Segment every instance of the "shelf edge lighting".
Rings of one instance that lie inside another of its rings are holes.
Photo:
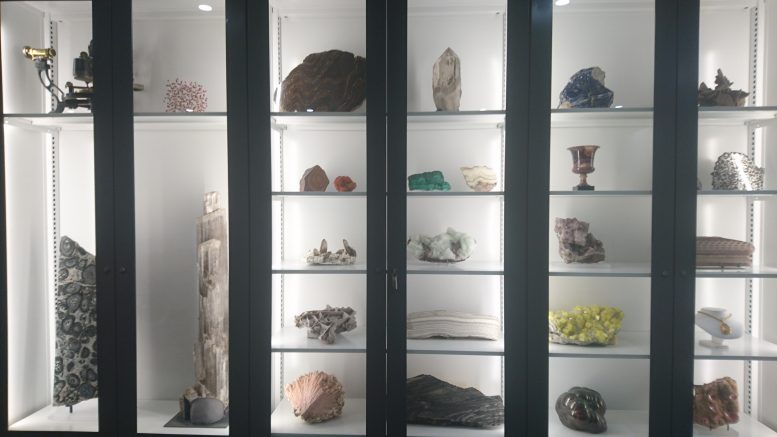
[[[570,2],[570,0],[556,0],[555,3],[555,5],[560,6],[564,6],[569,4]]]
[[[200,4],[199,6],[198,4],[198,9],[205,12],[209,12],[213,11],[213,7],[211,5],[205,4]]]

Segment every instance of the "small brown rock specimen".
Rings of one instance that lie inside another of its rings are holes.
[[[734,424],[739,422],[738,390],[736,381],[729,377],[725,377],[706,384],[694,386],[694,423],[713,429],[725,425]]]
[[[734,83],[729,81],[727,77],[723,75],[722,70],[718,68],[715,80],[716,86],[714,90],[709,88],[703,81],[698,88],[698,104],[703,107],[716,106],[733,106],[740,107],[745,105],[749,93],[739,90],[732,90],[730,86]]]
[[[605,257],[605,251],[602,242],[594,237],[589,231],[589,223],[581,221],[576,218],[556,218],[554,229],[559,242],[559,254],[565,263],[595,263],[604,261]]]
[[[334,185],[338,192],[350,192],[354,190],[357,186],[357,185],[350,177],[346,176],[338,176],[335,178]]]
[[[349,307],[332,307],[327,305],[325,309],[307,311],[295,316],[295,325],[297,328],[308,327],[307,334],[308,338],[317,338],[326,344],[334,344],[338,333],[350,331],[356,328],[357,324],[355,316],[355,311]]]
[[[300,192],[320,192],[325,191],[329,184],[329,180],[324,170],[318,165],[307,169],[304,173],[300,181]]]
[[[315,371],[301,376],[291,383],[285,386],[285,393],[293,409],[295,416],[300,417],[306,422],[311,423],[323,422],[340,416],[345,403],[345,392],[342,386],[335,376],[319,371]]]
[[[337,50],[330,50],[324,52],[309,54],[302,63],[293,69],[283,81],[280,100],[280,112],[303,112],[307,111],[324,112],[349,112],[359,107],[366,98],[366,59],[349,52]]]

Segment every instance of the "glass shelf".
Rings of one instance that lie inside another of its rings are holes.
[[[705,269],[700,268],[696,270],[696,277],[701,278],[777,278],[777,268],[766,266],[755,266],[738,269],[734,268],[720,269]]]
[[[428,354],[451,355],[477,355],[498,356],[504,354],[504,338],[500,335],[499,339],[495,341],[480,339],[407,339],[407,354]]]
[[[316,198],[327,197],[362,198],[367,196],[367,192],[339,192],[335,191],[327,192],[299,192],[279,191],[275,191],[271,193],[274,198],[295,197],[295,198],[302,197],[312,197]]]
[[[651,273],[649,263],[608,263],[586,264],[567,264],[560,262],[550,262],[549,271],[550,276],[570,276],[593,277],[650,277]]]
[[[442,427],[418,425],[412,425],[408,424],[407,429],[407,437],[439,437],[443,436],[448,437],[504,437],[504,426],[487,429],[448,427]]]
[[[300,262],[285,262],[279,265],[272,265],[272,274],[367,274],[367,268],[365,263],[357,263],[353,265],[310,265]]]
[[[605,358],[646,359],[650,359],[650,337],[649,332],[623,331],[617,334],[616,344],[605,346],[589,346],[567,345],[553,343],[549,343],[549,356],[554,357],[577,358]]]
[[[306,352],[329,353],[361,353],[366,352],[366,333],[365,329],[358,329],[337,335],[336,342],[330,345],[324,343],[318,339],[307,338],[306,328],[286,327],[275,333],[272,338],[272,352]]]
[[[366,427],[366,400],[362,398],[346,398],[341,416],[328,421],[314,424],[307,423],[295,415],[291,406],[287,399],[281,400],[272,414],[271,421],[271,436],[280,436],[324,435],[329,436],[364,436]]]
[[[407,274],[433,274],[456,275],[501,275],[504,271],[501,263],[477,262],[464,261],[457,263],[424,263],[414,260],[408,260],[407,265]]]
[[[587,196],[596,197],[600,196],[605,197],[629,197],[648,196],[652,195],[652,191],[648,190],[625,190],[621,191],[617,190],[605,190],[597,191],[593,190],[589,191],[573,191],[550,191],[548,195],[556,197],[585,197]]]
[[[141,113],[135,114],[134,119],[135,126],[146,128],[156,126],[163,128],[185,127],[189,130],[212,129],[226,130],[227,124],[227,113],[212,113],[204,112],[202,113]],[[61,130],[93,130],[93,113],[71,113],[69,114],[4,114],[6,124],[22,127],[28,126],[34,128]]]
[[[758,201],[763,200],[769,200],[777,197],[777,190],[763,190],[755,191],[733,190],[701,190],[697,192],[698,196],[706,198],[723,197],[729,198],[732,197],[742,197]]]
[[[699,345],[698,341],[700,333],[697,333],[695,347],[695,358],[707,360],[740,360],[777,361],[777,345],[759,338],[756,338],[750,335],[744,335],[742,338],[734,340],[726,340],[724,343],[730,347],[727,349],[712,349]]]
[[[504,191],[476,192],[434,191],[407,191],[407,197],[500,197],[504,196]]]
[[[609,437],[647,437],[649,434],[649,415],[647,411],[639,410],[614,410],[608,409],[606,412],[607,429],[606,434]],[[551,409],[549,412],[549,420],[548,435],[554,437],[579,437],[581,432],[570,429],[566,427],[561,423],[555,410]]]
[[[758,421],[754,419],[750,415],[740,414],[740,418],[739,423],[730,425],[729,429],[720,428],[712,430],[698,425],[693,425],[693,436],[698,437],[777,437],[777,433]]]

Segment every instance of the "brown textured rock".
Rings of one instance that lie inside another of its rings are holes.
[[[304,173],[300,181],[300,191],[305,192],[325,191],[329,184],[329,180],[324,170],[318,165],[307,169]]]
[[[595,263],[604,261],[605,257],[605,251],[602,242],[594,237],[589,231],[589,224],[576,218],[556,218],[555,227],[554,229],[559,241],[559,254],[565,263]]]
[[[295,416],[300,417],[308,423],[315,423],[327,421],[341,415],[345,402],[345,392],[342,386],[335,376],[320,371],[316,371],[301,376],[291,383],[285,386],[285,393],[293,409]]]
[[[310,54],[304,59],[303,63],[294,68],[283,81],[280,100],[280,112],[302,112],[310,110],[318,112],[345,112],[352,111],[361,105],[365,99],[366,85],[366,59],[349,52],[337,50],[331,50],[323,52]]]
[[[739,422],[738,388],[736,381],[729,377],[725,377],[706,384],[694,386],[694,423],[713,429],[725,425],[734,424]]]
[[[357,185],[350,177],[346,176],[338,176],[335,178],[334,185],[338,192],[350,192],[354,190],[357,186]]]
[[[349,307],[332,307],[327,305],[325,309],[307,311],[295,316],[295,325],[297,328],[308,327],[307,334],[308,338],[319,338],[323,343],[330,344],[334,344],[338,333],[350,331],[356,328],[357,324],[355,316],[355,311]]]
[[[715,81],[716,86],[714,90],[709,88],[703,81],[698,88],[698,104],[705,107],[714,106],[734,106],[739,107],[744,106],[747,100],[748,93],[741,90],[731,90],[732,82],[723,74],[721,69],[718,69]]]

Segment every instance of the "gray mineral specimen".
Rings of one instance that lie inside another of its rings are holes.
[[[327,305],[325,309],[307,311],[295,316],[295,326],[299,328],[308,327],[307,338],[317,338],[327,344],[334,344],[336,339],[336,334],[353,330],[357,327],[355,312],[351,307],[332,307]]]
[[[589,231],[589,224],[576,218],[556,218],[554,229],[559,241],[559,254],[565,263],[595,263],[604,261],[605,257],[605,251],[602,242],[594,237]]]
[[[459,111],[461,95],[461,71],[460,60],[458,56],[451,48],[447,48],[440,56],[435,63],[433,67],[433,78],[432,82],[433,90],[433,97],[437,111]]]

